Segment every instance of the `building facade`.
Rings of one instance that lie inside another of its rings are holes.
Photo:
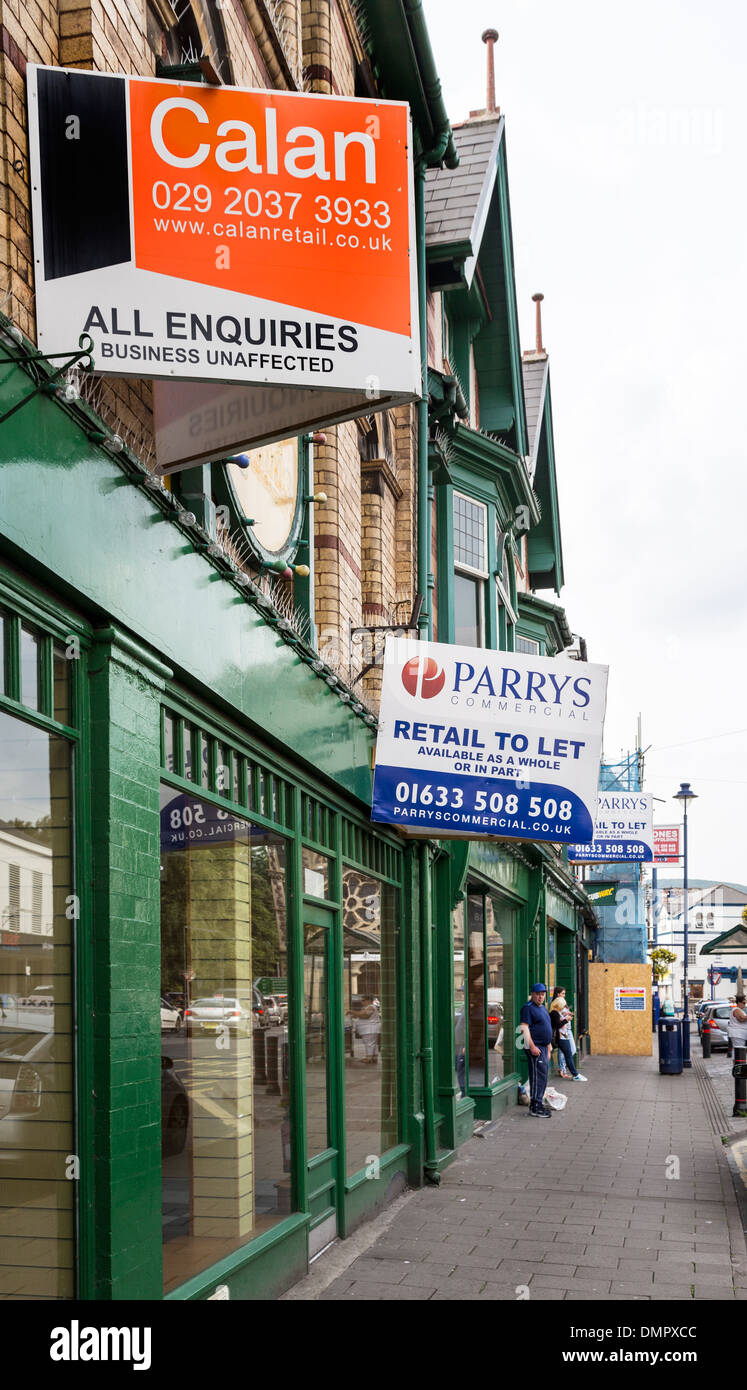
[[[747,942],[744,914],[747,904],[747,888],[743,885],[697,880],[688,886],[688,991],[691,1004],[702,999],[726,1000],[737,993],[737,972],[741,969],[743,981],[747,978]],[[651,903],[650,944],[669,949],[676,956],[659,992],[680,1008],[684,998],[684,893],[682,883],[668,878],[659,878]]]
[[[596,919],[587,899],[553,846],[412,842],[369,821],[382,637],[391,626],[510,651],[561,652],[572,638],[562,609],[543,595],[563,583],[548,376],[542,342],[523,362],[519,348],[502,118],[491,113],[451,132],[420,7],[405,0],[192,1],[178,11],[158,0],[15,6],[0,0],[5,148],[0,357],[0,654],[0,843],[0,1164],[3,1175],[1,1298],[184,1299],[274,1297],[301,1275],[316,1252],[353,1229],[408,1185],[437,1180],[475,1121],[513,1102],[526,1065],[514,1039],[518,1007],[537,975],[566,983],[584,1037],[586,965]],[[422,343],[428,371],[423,400],[252,454],[188,469],[163,486],[153,475],[152,383],[93,375],[36,352],[25,86],[27,62],[251,86],[408,100],[414,121]],[[435,229],[436,187],[463,160],[481,211],[466,248]],[[456,1076],[455,1017],[466,1011],[466,1084]]]

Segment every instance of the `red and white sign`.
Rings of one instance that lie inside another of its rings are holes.
[[[46,353],[71,351],[84,331],[91,336],[97,373],[209,382],[344,393],[347,419],[355,392],[359,413],[420,395],[412,142],[407,103],[220,87],[28,65],[28,86],[38,346]]]
[[[665,863],[678,862],[680,855],[680,826],[667,826],[665,827],[654,827],[654,863]]]

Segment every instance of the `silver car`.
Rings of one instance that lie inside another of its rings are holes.
[[[732,1012],[732,1006],[728,1004],[710,1003],[702,1010],[699,1019],[701,1039],[703,1027],[708,1023],[710,1029],[711,1049],[721,1048],[730,1049],[730,1043],[728,1032],[728,1025]]]
[[[230,1032],[246,1034],[252,1030],[252,1013],[244,1007],[238,998],[216,995],[195,1000],[185,1011],[184,1018],[188,1035],[217,1033],[221,1027],[227,1027]]]

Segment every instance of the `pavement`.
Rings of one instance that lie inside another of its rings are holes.
[[[380,1216],[318,1258],[308,1276],[282,1297],[287,1300],[508,1301],[747,1300],[747,1249],[740,1205],[742,1177],[729,1151],[745,1134],[745,1122],[731,1122],[731,1064],[718,1055],[705,1063],[693,1033],[693,1068],[677,1076],[660,1076],[656,1057],[588,1057],[582,1062],[588,1083],[554,1082],[568,1098],[566,1108],[547,1120],[530,1119],[525,1108],[515,1106],[464,1145],[457,1160],[442,1172],[441,1184],[405,1194]]]

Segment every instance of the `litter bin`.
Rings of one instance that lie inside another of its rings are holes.
[[[682,1020],[662,1017],[658,1023],[659,1072],[663,1074],[679,1074],[683,1072]]]
[[[652,1031],[656,1031],[657,1026],[661,1013],[661,1003],[658,991],[655,991],[652,996]]]

